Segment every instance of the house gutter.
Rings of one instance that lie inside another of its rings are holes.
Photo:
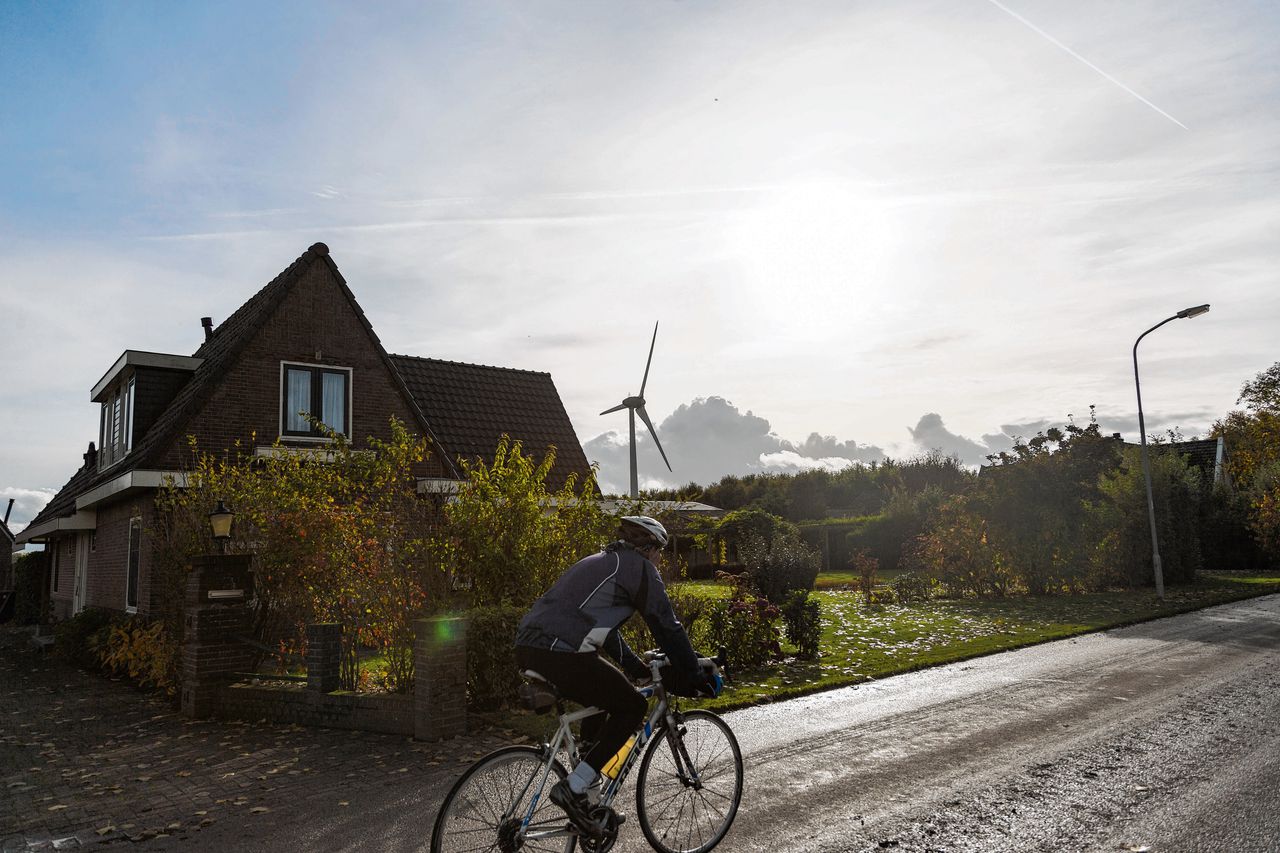
[[[48,520],[38,525],[28,526],[15,537],[15,543],[23,545],[31,543],[45,542],[50,535],[61,532],[80,532],[96,530],[96,511],[92,510],[78,511],[73,515]]]
[[[132,470],[106,482],[78,497],[75,504],[77,510],[85,510],[105,501],[143,490],[157,489],[169,483],[184,489],[187,484],[187,473],[178,471],[144,470]]]

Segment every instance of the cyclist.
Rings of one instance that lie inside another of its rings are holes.
[[[589,790],[598,790],[601,771],[638,727],[647,709],[647,700],[627,679],[643,680],[649,677],[649,667],[631,651],[617,629],[638,611],[670,663],[663,684],[676,695],[718,695],[722,683],[711,662],[699,659],[674,611],[656,567],[669,536],[661,523],[647,516],[628,516],[621,518],[616,540],[600,552],[576,562],[532,607],[519,624],[516,637],[516,659],[521,668],[534,670],[551,682],[564,697],[585,706],[596,706],[604,712],[583,722],[583,741],[595,741],[571,773],[552,787],[549,796],[582,829],[591,830]],[[601,650],[618,662],[626,674],[597,655]]]

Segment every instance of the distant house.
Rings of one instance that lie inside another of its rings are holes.
[[[0,524],[0,593],[13,590],[14,586],[13,569],[13,553],[16,546],[15,541],[15,536],[10,530],[7,523],[14,501],[10,499]]]
[[[431,453],[416,473],[423,482],[445,483],[459,476],[461,458],[490,457],[502,432],[523,442],[527,452],[543,453],[549,444],[557,447],[557,461],[548,485],[558,487],[568,475],[587,476],[591,470],[549,374],[390,355],[385,350],[323,243],[317,243],[217,327],[205,317],[203,342],[190,357],[127,349],[93,386],[90,400],[100,405],[99,434],[70,480],[17,537],[17,543],[45,543],[45,577],[55,616],[64,618],[88,606],[145,614],[155,607],[150,581],[148,531],[155,514],[154,495],[168,476],[181,482],[188,436],[195,436],[201,449],[214,451],[240,444],[263,456],[277,438],[286,446],[315,447],[328,442],[299,412],[310,412],[360,448],[368,436],[389,439],[389,419],[394,416],[428,440]]]
[[[1227,467],[1227,447],[1223,436],[1214,438],[1176,442],[1155,447],[1166,447],[1184,457],[1190,466],[1200,472],[1203,482],[1210,485],[1222,485],[1230,489],[1232,485]]]
[[[1225,485],[1228,489],[1232,487],[1227,466],[1228,453],[1224,438],[1220,436],[1215,438],[1164,443],[1149,443],[1148,447],[1151,452],[1160,452],[1173,451],[1185,457],[1189,465],[1200,473],[1203,482],[1208,485]],[[984,465],[979,467],[978,474],[986,477],[997,476],[1006,465]],[[1128,447],[1138,448],[1141,444],[1123,441],[1120,433],[1112,433],[1112,438]]]

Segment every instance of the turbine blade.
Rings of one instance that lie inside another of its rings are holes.
[[[605,415],[622,410],[622,409],[627,408],[625,402],[616,406],[605,411],[600,413],[601,415]]]
[[[651,346],[640,390],[637,396],[643,398],[648,375],[652,359],[658,326],[658,322],[655,320],[655,328],[651,342]]]
[[[641,406],[636,411],[644,422],[660,453],[669,471],[673,471],[658,438],[654,427],[643,406]]]

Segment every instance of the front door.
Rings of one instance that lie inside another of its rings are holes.
[[[72,614],[79,613],[84,607],[86,603],[87,579],[87,568],[90,546],[90,534],[78,534],[75,552],[75,563]]]

